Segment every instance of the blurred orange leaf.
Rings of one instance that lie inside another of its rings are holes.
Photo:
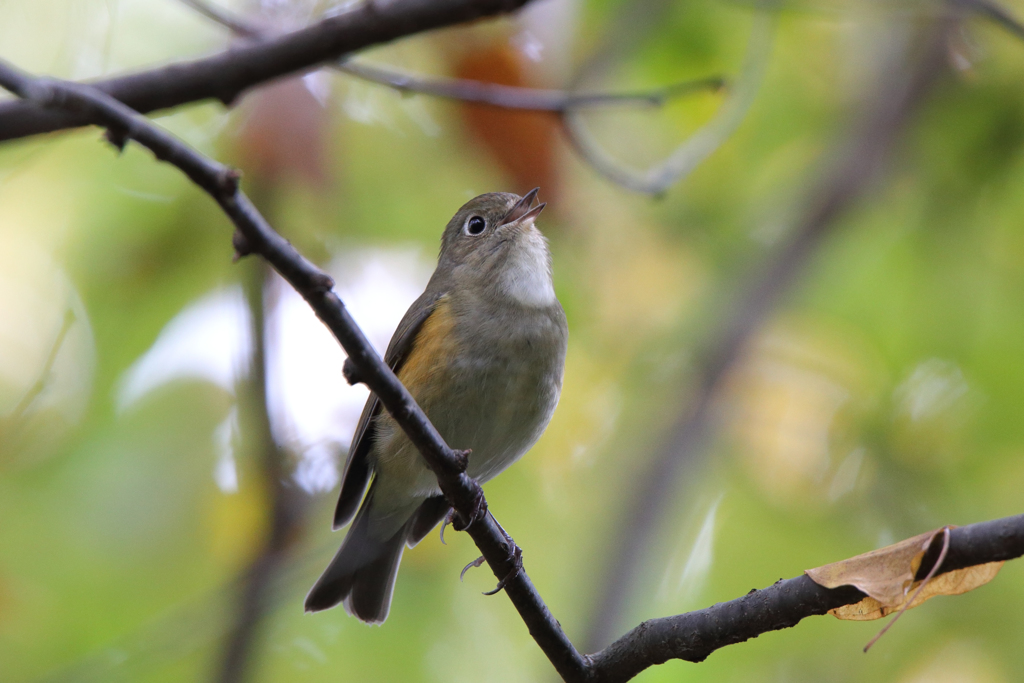
[[[919,592],[915,592],[923,582],[914,580],[924,556],[933,542],[942,538],[943,528],[904,540],[889,546],[804,572],[816,583],[829,589],[851,584],[869,596],[855,604],[843,606],[829,611],[836,618],[851,620],[874,620],[900,610],[906,603],[907,609],[915,607],[936,595],[956,595],[964,593],[992,581],[1004,563],[996,562],[964,568],[934,576]]]
[[[461,115],[472,135],[489,153],[492,159],[508,176],[513,185],[509,190],[521,193],[538,185],[549,202],[555,200],[559,187],[555,156],[555,149],[559,126],[557,118],[549,113],[502,110],[471,103],[460,103]],[[531,85],[517,51],[503,40],[494,43],[474,44],[474,49],[460,52],[453,56],[452,70],[455,77],[480,82],[522,87]]]

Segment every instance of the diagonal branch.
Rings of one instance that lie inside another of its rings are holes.
[[[90,85],[142,114],[162,110],[186,103],[214,99],[229,104],[249,88],[285,76],[300,73],[325,62],[364,48],[433,29],[517,10],[531,0],[394,0],[384,2],[372,1],[359,3],[342,13],[330,16],[308,27],[275,37],[252,40],[210,56],[94,82]],[[89,119],[81,113],[20,101],[0,104],[0,141],[90,124]]]
[[[53,79],[33,78],[0,61],[0,86],[42,107],[66,110],[83,121],[89,121],[108,129],[108,139],[120,148],[132,139],[151,150],[158,159],[175,165],[217,202],[236,227],[234,242],[239,255],[260,254],[299,292],[341,344],[358,368],[360,377],[378,397],[423,456],[452,507],[469,523],[467,530],[522,617],[532,636],[565,680],[585,680],[587,663],[584,657],[578,653],[548,609],[525,572],[516,566],[518,550],[490,513],[474,518],[484,501],[481,487],[465,473],[466,459],[462,453],[449,448],[412,397],[374,349],[333,290],[333,280],[297,252],[291,244],[275,232],[240,189],[238,173],[195,151],[123,104],[93,87]]]
[[[782,581],[769,588],[704,610],[645,622],[593,656],[582,656],[568,639],[523,571],[514,572],[518,549],[489,513],[473,519],[483,499],[479,486],[465,474],[465,457],[447,446],[399,380],[381,360],[332,289],[334,283],[271,228],[238,187],[238,173],[197,153],[112,97],[88,86],[48,79],[34,79],[0,61],[0,85],[42,107],[67,110],[80,119],[107,128],[109,140],[120,147],[133,139],[151,150],[158,159],[174,164],[216,201],[236,226],[234,243],[240,255],[256,253],[264,257],[302,295],[343,346],[362,377],[408,435],[436,476],[447,499],[469,525],[467,530],[498,578],[504,577],[505,590],[538,644],[564,680],[586,682],[626,681],[648,667],[673,659],[700,661],[723,646],[796,624],[802,619],[863,598],[855,588],[824,589],[804,577]],[[875,175],[895,137],[940,70],[942,48],[948,27],[944,21],[941,29],[932,32],[924,58],[911,74],[898,79],[866,122],[864,131],[827,181],[822,194],[807,217],[808,225],[824,226],[835,220]],[[950,550],[941,572],[1024,555],[1024,515],[955,529],[951,534]]]

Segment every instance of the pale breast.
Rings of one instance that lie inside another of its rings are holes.
[[[464,349],[454,370],[455,382],[463,389],[457,413],[442,417],[453,444],[460,443],[473,450],[470,460],[469,475],[484,480],[490,479],[523,455],[539,437],[547,425],[557,404],[561,388],[566,340],[563,315],[560,307],[542,309],[519,310],[492,317],[476,327],[476,333],[463,341]]]
[[[554,411],[560,394],[568,333],[564,315],[558,302],[544,308],[509,305],[488,308],[457,296],[448,298],[423,326],[413,351],[398,374],[444,439],[453,448],[471,450],[467,474],[482,481],[491,479],[522,456],[542,434]],[[427,496],[439,493],[435,477],[390,416],[382,415],[378,426],[376,446],[372,455],[382,484]]]

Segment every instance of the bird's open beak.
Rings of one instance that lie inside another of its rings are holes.
[[[533,225],[536,218],[543,210],[546,206],[546,203],[541,203],[528,211],[519,219],[519,223],[524,226]]]
[[[547,203],[542,203],[535,207],[530,208],[538,193],[539,188],[534,188],[520,199],[508,212],[502,220],[500,226],[508,225],[519,222],[531,224],[541,212]]]

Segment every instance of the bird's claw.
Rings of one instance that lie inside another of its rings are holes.
[[[456,514],[455,510],[450,508],[448,512],[442,522],[440,530],[440,540],[442,544],[446,545],[444,537],[445,528],[450,524],[453,524],[456,518]]]
[[[522,550],[503,529],[499,526],[506,540],[506,548],[509,549],[509,558],[512,562],[512,568],[505,577],[500,580],[495,588],[482,594],[488,596],[497,594],[507,586],[509,582],[516,578],[523,569],[523,555]],[[461,582],[466,572],[471,568],[481,566],[485,560],[482,555],[465,566],[460,574],[460,580]]]
[[[504,589],[509,582],[518,576],[523,567],[522,552],[521,548],[513,544],[512,558],[513,562],[513,567],[507,575],[499,581],[496,587],[490,591],[484,592],[483,595],[488,596],[494,595]]]
[[[474,560],[466,565],[463,569],[460,574],[460,582],[462,582],[465,574],[470,568],[480,567],[485,562],[485,558],[482,556],[480,556]]]

